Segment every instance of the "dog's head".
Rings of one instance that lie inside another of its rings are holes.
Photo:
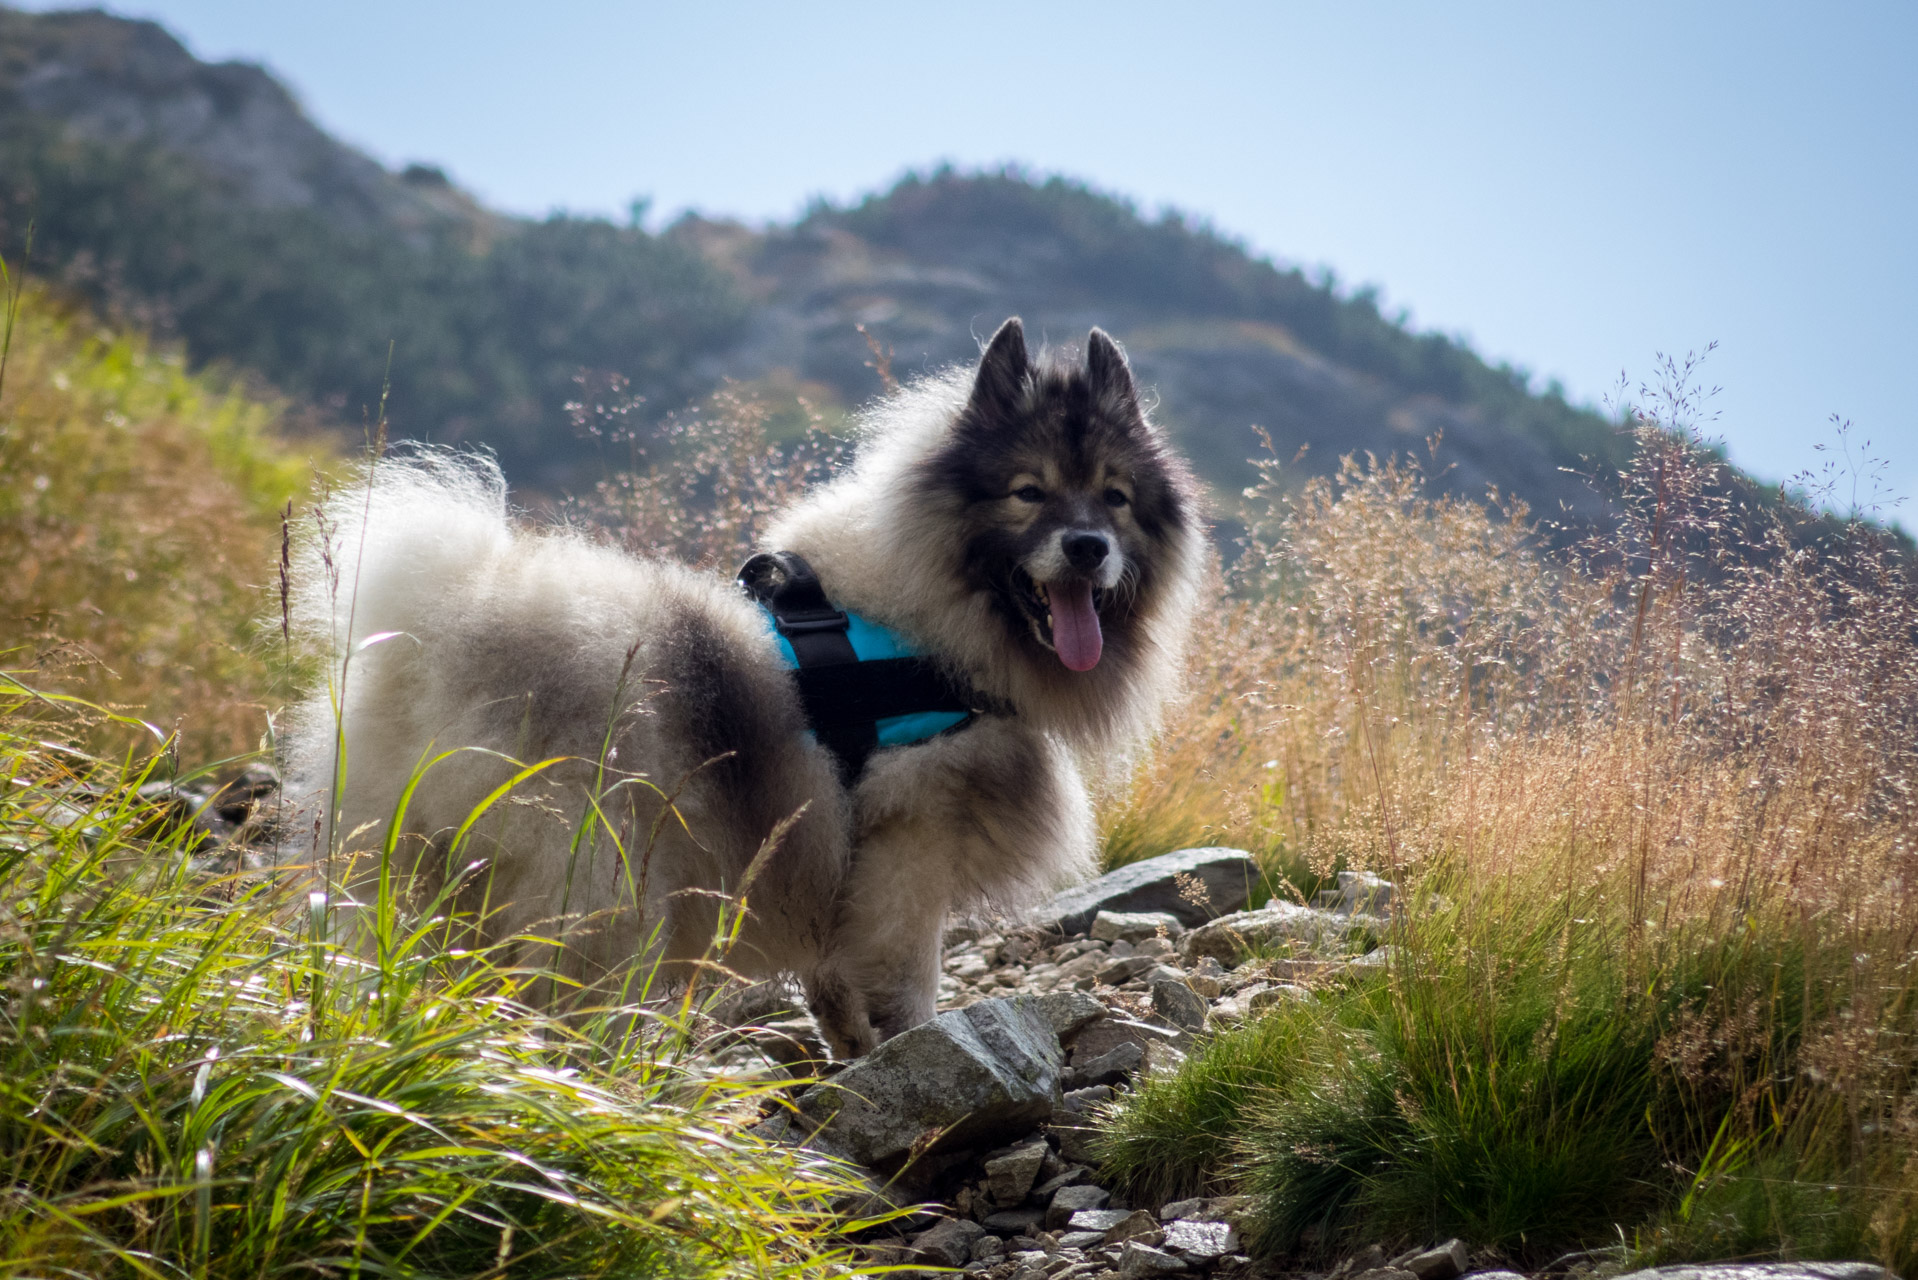
[[[938,450],[924,462],[920,480],[961,511],[964,563],[973,588],[988,593],[1002,622],[1036,662],[1083,673],[1134,648],[1132,630],[1150,621],[1165,577],[1183,572],[1197,520],[1194,483],[1142,410],[1130,368],[1118,346],[1096,327],[1090,333],[1083,367],[1061,363],[1034,364],[1028,357],[1022,325],[1015,317],[998,329],[982,356],[967,402]]]

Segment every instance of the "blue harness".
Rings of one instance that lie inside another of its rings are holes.
[[[908,745],[962,729],[980,714],[1005,711],[918,653],[892,630],[833,607],[808,563],[794,552],[771,552],[751,557],[737,576],[743,591],[761,606],[780,653],[793,676],[809,726],[820,742],[837,758],[843,781],[856,782],[873,752],[881,746]]]

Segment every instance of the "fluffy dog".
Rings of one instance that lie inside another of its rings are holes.
[[[731,585],[674,565],[637,560],[572,533],[515,526],[498,471],[487,461],[425,450],[376,463],[366,485],[340,492],[298,554],[291,610],[301,635],[332,658],[329,680],[293,716],[286,742],[291,794],[312,797],[316,816],[288,841],[288,854],[390,848],[426,892],[450,885],[495,940],[568,929],[562,969],[590,987],[641,959],[684,968],[711,948],[723,896],[745,890],[749,905],[727,962],[744,973],[796,975],[835,1054],[855,1056],[934,1013],[943,921],[950,910],[1013,905],[1091,871],[1097,842],[1083,770],[1104,771],[1144,740],[1175,683],[1205,557],[1194,481],[1146,415],[1122,351],[1095,328],[1083,363],[1030,361],[1018,319],[999,328],[976,367],[920,381],[868,411],[854,465],[777,520],[767,545],[805,557],[834,605],[884,627],[978,694],[983,711],[961,728],[912,745],[882,747],[850,778],[815,740],[763,610]],[[474,822],[472,814],[526,762],[555,761]]]

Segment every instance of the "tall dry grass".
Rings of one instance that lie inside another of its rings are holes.
[[[1410,1156],[1390,1155],[1352,1186],[1423,1186],[1392,1215],[1361,1195],[1304,1238],[1291,1211],[1326,1169],[1273,1154],[1331,1139],[1269,1126],[1249,1141],[1165,1145],[1193,1125],[1229,1136],[1283,1091],[1284,1057],[1337,1023],[1370,1047],[1351,1061],[1399,1064],[1374,1080],[1411,1150],[1441,1151],[1432,1116],[1402,1113],[1390,1089],[1464,1099],[1501,1063],[1515,1078],[1530,1057],[1468,1032],[1475,1013],[1529,1002],[1540,974],[1556,975],[1538,1022],[1492,1018],[1504,1030],[1572,1027],[1596,999],[1605,1010],[1585,1054],[1633,1061],[1663,1120],[1620,1120],[1618,1142],[1645,1140],[1650,1156],[1624,1182],[1668,1190],[1614,1210],[1652,1257],[1806,1251],[1858,1240],[1905,1267],[1918,1252],[1918,858],[1918,603],[1905,550],[1874,525],[1756,501],[1693,428],[1702,412],[1691,365],[1671,363],[1633,411],[1636,459],[1620,479],[1619,522],[1559,550],[1519,504],[1432,496],[1419,462],[1356,460],[1287,494],[1273,466],[1248,498],[1256,519],[1233,595],[1217,604],[1193,695],[1152,763],[1105,818],[1115,860],[1202,838],[1251,847],[1297,888],[1336,866],[1364,866],[1443,895],[1442,913],[1401,923],[1387,1006],[1334,1014],[1316,1032],[1250,1032],[1193,1067],[1190,1080],[1146,1090],[1119,1119],[1116,1167],[1148,1183],[1147,1158],[1169,1158],[1167,1184],[1262,1187],[1280,1246],[1404,1226],[1414,1209],[1492,1232],[1490,1208],[1441,1207],[1464,1173],[1394,1182]],[[1831,1213],[1780,1207],[1809,1186],[1844,1187],[1849,1236]],[[1486,1136],[1492,1105],[1448,1129]],[[1544,1083],[1522,1113],[1549,1116]],[[1221,1119],[1224,1094],[1247,1108]]]
[[[182,353],[107,327],[32,290],[20,298],[0,399],[0,648],[40,667],[42,684],[134,713],[179,737],[190,759],[230,756],[257,749],[268,712],[282,697],[285,657],[259,629],[284,506],[337,456],[334,443],[317,435],[290,438],[288,407],[247,393],[219,375],[188,373]]]

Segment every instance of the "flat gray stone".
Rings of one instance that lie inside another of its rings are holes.
[[[1151,1001],[1153,1011],[1169,1022],[1189,1032],[1197,1033],[1204,1030],[1209,1009],[1208,1002],[1179,979],[1159,978],[1150,983]]]
[[[1074,1231],[1096,1231],[1102,1234],[1131,1217],[1132,1210],[1096,1209],[1084,1209],[1074,1212],[1067,1220],[1067,1229]]]
[[[1285,941],[1302,942],[1315,949],[1329,949],[1342,946],[1348,934],[1370,921],[1369,917],[1347,916],[1322,909],[1276,901],[1258,909],[1223,916],[1190,931],[1182,943],[1182,954],[1189,966],[1210,955],[1229,967],[1252,952]]]
[[[1062,1188],[1054,1194],[1046,1212],[1045,1229],[1056,1230],[1069,1225],[1075,1214],[1083,1211],[1105,1209],[1111,1195],[1105,1189],[1092,1185],[1076,1185]]]
[[[1875,1263],[1859,1262],[1824,1262],[1687,1264],[1640,1270],[1618,1280],[1896,1280],[1892,1273]]]
[[[1049,1115],[1060,1086],[1063,1053],[1051,1023],[1039,1012],[1033,998],[988,999],[941,1015],[892,1038],[827,1082],[809,1088],[798,1100],[799,1109],[817,1126],[812,1145],[875,1169],[891,1169],[916,1153],[988,1146],[1025,1135]]]
[[[1094,918],[1090,926],[1090,937],[1096,941],[1136,943],[1162,935],[1176,941],[1185,931],[1185,924],[1169,912],[1118,912],[1101,910]]]
[[[1165,1250],[1134,1240],[1126,1243],[1119,1260],[1119,1274],[1122,1280],[1140,1280],[1140,1278],[1179,1273],[1188,1270],[1188,1264]]]
[[[1142,1050],[1153,1044],[1164,1044],[1182,1048],[1191,1041],[1189,1036],[1175,1028],[1163,1027],[1137,1020],[1113,1017],[1092,1024],[1083,1031],[1074,1044],[1071,1059],[1074,1064],[1082,1064],[1107,1053],[1120,1044],[1129,1043],[1138,1045]]]
[[[1208,1261],[1237,1251],[1239,1244],[1238,1232],[1229,1224],[1222,1222],[1201,1222],[1183,1219],[1175,1219],[1165,1224],[1161,1247],[1189,1261]]]
[[[1060,1249],[1071,1248],[1083,1250],[1096,1247],[1103,1242],[1103,1233],[1092,1231],[1069,1231],[1062,1234],[1059,1239]]]
[[[1397,890],[1393,883],[1369,872],[1343,871],[1337,875],[1338,888],[1322,891],[1315,896],[1314,904],[1344,914],[1360,913],[1380,915],[1389,913]]]
[[[1084,885],[1064,891],[1032,916],[1032,923],[1063,934],[1086,933],[1101,910],[1118,913],[1165,912],[1189,927],[1242,907],[1259,875],[1250,855],[1241,850],[1214,847],[1179,850],[1118,868]],[[1180,875],[1196,877],[1207,901],[1199,903],[1181,895]]]

